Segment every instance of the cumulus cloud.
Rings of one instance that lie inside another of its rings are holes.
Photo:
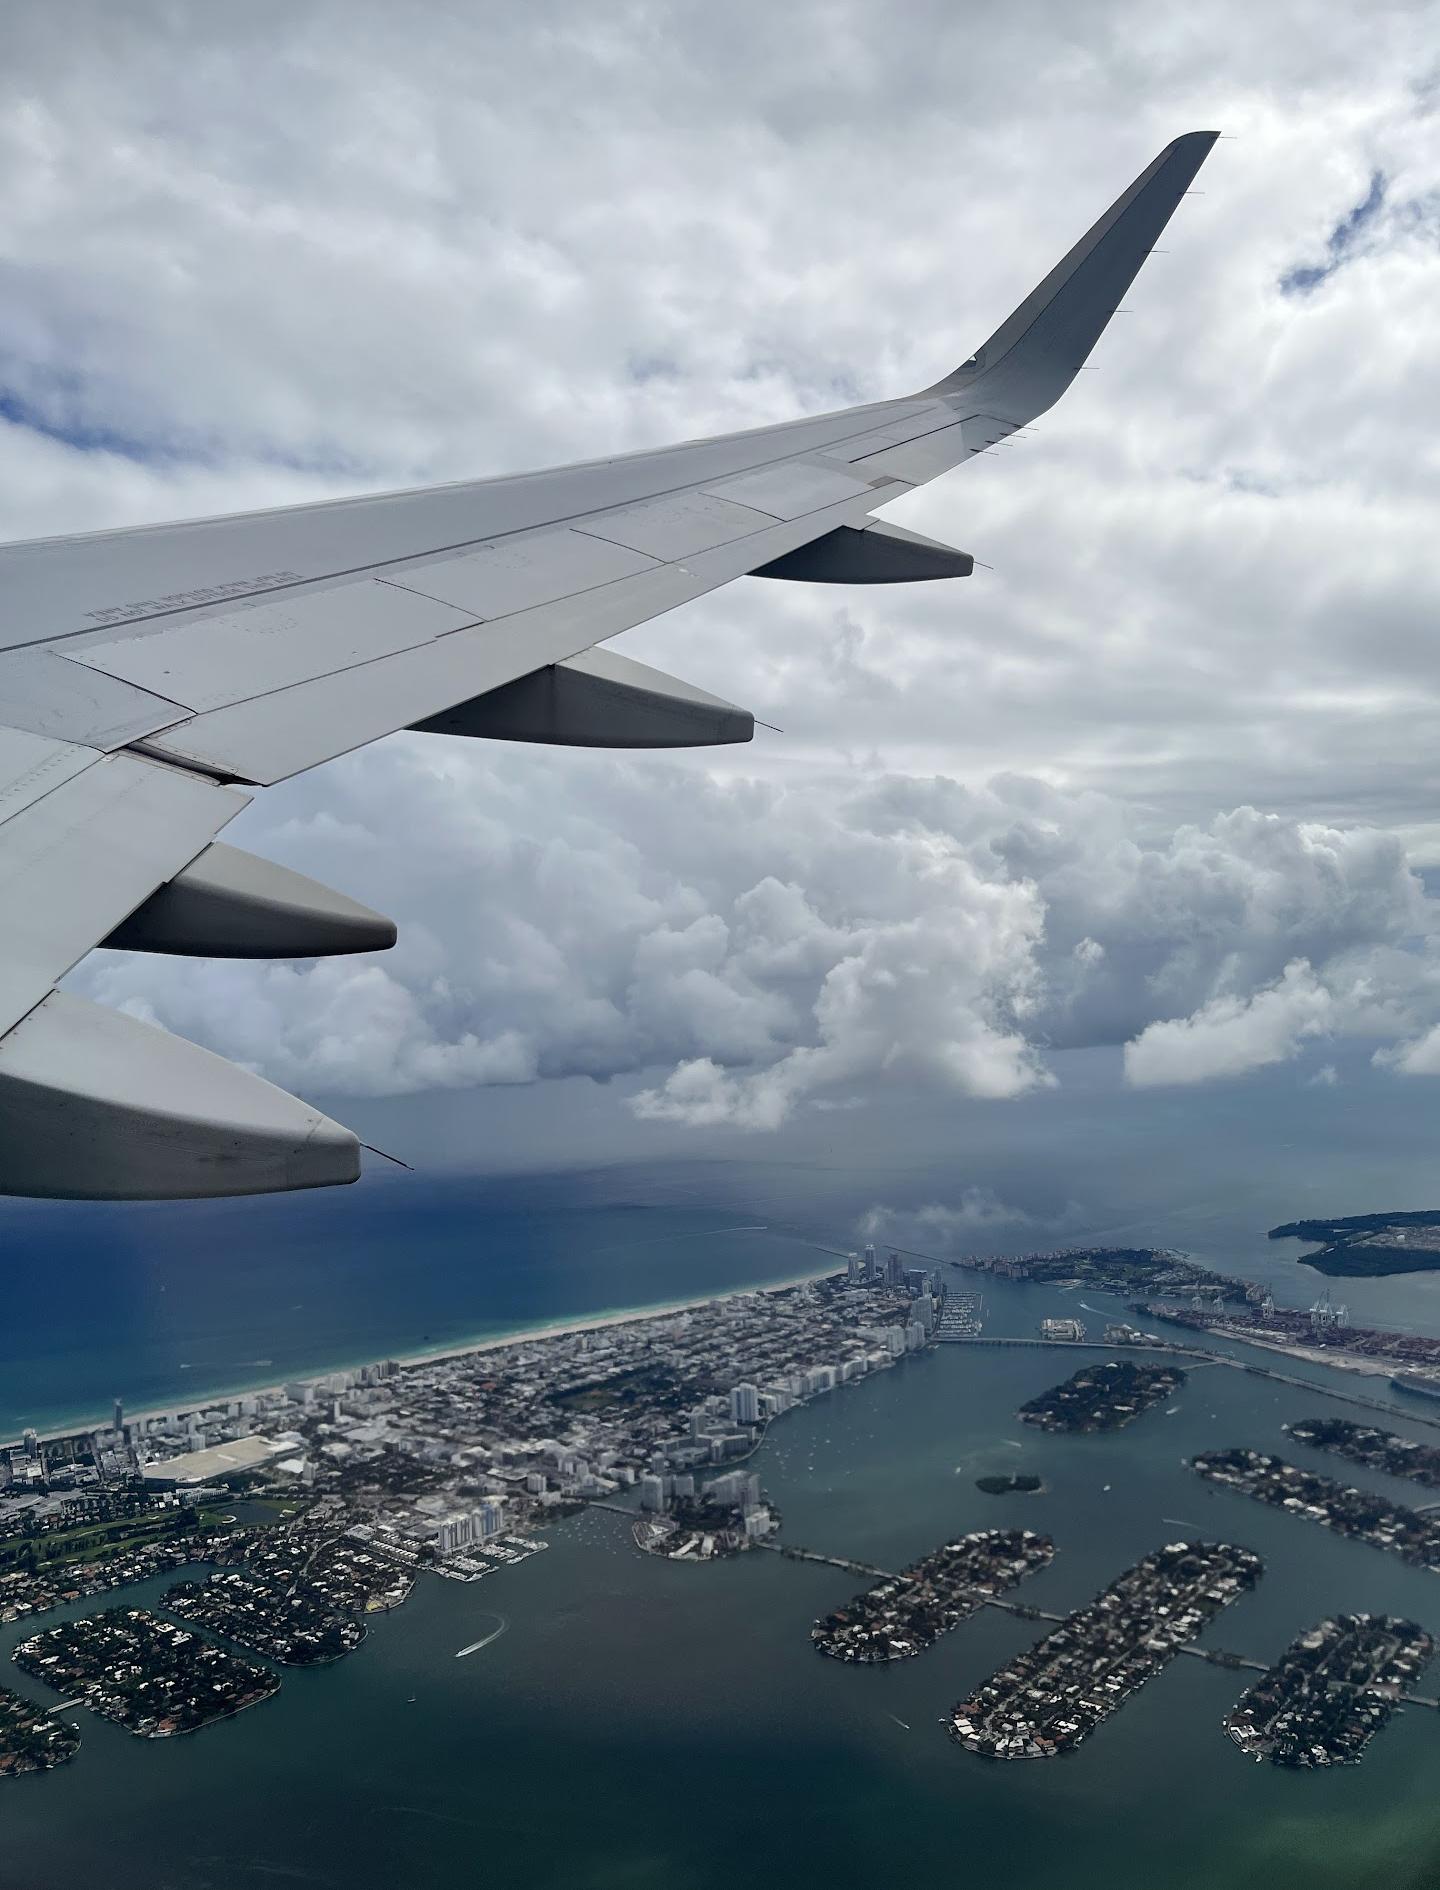
[[[1325,1033],[1330,1024],[1333,1006],[1331,994],[1316,981],[1310,966],[1302,960],[1288,965],[1278,983],[1243,999],[1233,996],[1217,997],[1186,1018],[1152,1023],[1124,1048],[1126,1080],[1139,1087],[1200,1083],[1220,1077],[1234,1077],[1294,1057],[1305,1039]]]
[[[1330,1033],[1408,1043],[1440,1016],[1440,914],[1393,837],[1238,811],[1147,838],[1120,804],[1012,775],[978,790],[940,779],[864,775],[778,782],[712,777],[663,758],[564,756],[410,737],[345,763],[272,825],[273,800],[244,817],[237,839],[369,897],[400,920],[401,944],[386,956],[273,967],[96,954],[77,977],[100,1000],[138,1010],[306,1092],[361,1095],[658,1071],[631,1103],[643,1119],[769,1130],[803,1106],[833,1107],[892,1082],[1000,1101],[1051,1083],[1047,1054],[1057,1046],[1124,1045],[1127,1077],[1141,1086],[1241,1076]]]

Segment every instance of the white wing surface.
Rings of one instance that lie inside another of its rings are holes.
[[[740,708],[595,645],[745,574],[834,583],[892,582],[968,575],[970,556],[874,519],[876,508],[982,451],[1053,404],[1081,366],[1207,154],[1216,134],[1194,132],[1170,144],[968,362],[920,394],[792,423],[538,473],[155,527],[0,546],[0,1191],[73,1197],[168,1197],[244,1193],[351,1181],[360,1171],[356,1137],[305,1104],[185,1041],[53,989],[93,945],[208,955],[303,956],[384,948],[395,939],[391,923],[337,893],[215,840],[259,788],[407,726],[478,737],[599,746],[679,746],[749,740],[754,719]]]

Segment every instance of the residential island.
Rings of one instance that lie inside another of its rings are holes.
[[[1142,1365],[1123,1359],[1082,1367],[1063,1383],[1043,1392],[1020,1407],[1021,1420],[1049,1432],[1078,1433],[1119,1430],[1150,1408],[1174,1396],[1186,1382],[1186,1372],[1175,1366]]]
[[[1004,1475],[985,1475],[976,1479],[976,1487],[984,1494],[996,1495],[1014,1493],[1034,1494],[1042,1491],[1044,1486],[1040,1477],[1028,1474],[1008,1474]]]
[[[1410,1689],[1434,1652],[1432,1637],[1414,1622],[1390,1616],[1345,1614],[1326,1620],[1291,1643],[1273,1667],[1245,1692],[1223,1722],[1226,1733],[1242,1751],[1280,1766],[1308,1768],[1358,1762],[1368,1741],[1385,1726],[1393,1711],[1395,1696]]]
[[[1255,1585],[1263,1566],[1253,1552],[1225,1544],[1175,1542],[1147,1556],[1025,1653],[1019,1655],[952,1711],[947,1723],[951,1736],[968,1750],[989,1758],[1011,1760],[1049,1757],[1076,1748],[1137,1689],[1156,1674],[1226,1606]]]
[[[0,1689],[0,1777],[53,1769],[73,1757],[80,1744],[80,1735],[74,1727],[28,1699],[8,1689]]]
[[[281,1664],[303,1666],[326,1663],[353,1651],[364,1638],[366,1629],[360,1620],[337,1609],[321,1590],[302,1580],[289,1583],[264,1578],[240,1568],[214,1572],[205,1582],[186,1581],[168,1590],[162,1603],[169,1612],[190,1625],[206,1629]]]
[[[1440,1516],[1425,1515],[1376,1495],[1295,1466],[1280,1458],[1244,1447],[1202,1453],[1192,1460],[1192,1467],[1203,1477],[1332,1530],[1401,1556],[1407,1562],[1440,1572]]]
[[[1298,1220],[1268,1230],[1268,1238],[1321,1243],[1316,1250],[1300,1255],[1297,1263],[1331,1276],[1371,1277],[1440,1268],[1440,1211],[1421,1211],[1372,1214],[1324,1220]]]
[[[986,1603],[1049,1563],[1055,1553],[1052,1540],[1027,1530],[991,1530],[976,1532],[944,1544],[897,1575],[878,1584],[813,1624],[811,1641],[820,1653],[845,1662],[870,1664],[914,1657]]]
[[[192,1731],[235,1714],[271,1696],[281,1684],[274,1675],[198,1638],[193,1632],[140,1608],[110,1610],[92,1618],[66,1621],[18,1644],[12,1657],[24,1671],[60,1691],[78,1696],[86,1706],[139,1737],[156,1738]]]
[[[1313,1417],[1284,1426],[1288,1434],[1300,1442],[1344,1457],[1372,1470],[1414,1482],[1428,1488],[1440,1488],[1440,1448],[1425,1445],[1386,1430],[1341,1419]]]

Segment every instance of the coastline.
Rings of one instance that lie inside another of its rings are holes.
[[[629,1324],[671,1315],[755,1293],[775,1293],[835,1275],[838,1270],[832,1261],[776,1281],[736,1286],[653,1305],[576,1316],[468,1340],[449,1342],[407,1354],[386,1354],[406,1369],[469,1356],[518,1344]],[[282,1392],[284,1382],[323,1377],[381,1361],[371,1357],[294,1373],[284,1381],[213,1388],[177,1401],[129,1412],[127,1421],[145,1421],[197,1411],[217,1402]],[[104,1416],[87,1416],[36,1432],[43,1442],[106,1424]],[[0,1443],[0,1448],[19,1446],[23,1440],[19,1437]]]
[[[1402,1361],[1380,1359],[1369,1356],[1261,1338],[1229,1328],[1216,1326],[1202,1328],[1211,1336],[1250,1346],[1271,1353],[1276,1353],[1305,1362],[1363,1375],[1388,1377],[1407,1368]]]

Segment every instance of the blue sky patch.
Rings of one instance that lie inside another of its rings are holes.
[[[1281,277],[1279,286],[1282,293],[1288,295],[1307,295],[1324,283],[1352,257],[1359,239],[1376,218],[1384,206],[1388,181],[1384,172],[1378,169],[1372,172],[1366,197],[1351,209],[1332,230],[1327,240],[1325,258],[1320,264],[1295,266]]]

